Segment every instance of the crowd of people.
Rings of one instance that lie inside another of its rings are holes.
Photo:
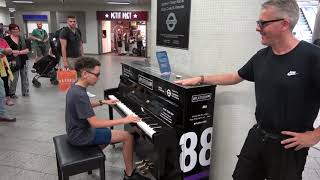
[[[141,34],[140,30],[134,31],[132,30],[127,32],[123,32],[120,30],[118,30],[116,37],[116,42],[117,51],[118,55],[143,56],[143,38]]]
[[[30,41],[26,40],[20,33],[20,27],[15,24],[9,24],[9,34],[6,36],[2,34],[1,43],[1,49],[2,53],[0,55],[1,59],[0,68],[1,78],[2,82],[1,85],[4,91],[4,96],[3,100],[0,104],[11,106],[15,105],[12,99],[19,98],[16,94],[17,84],[20,75],[21,78],[21,84],[22,96],[29,96],[29,82],[27,72],[27,66],[28,54],[30,50]],[[3,120],[10,121],[15,121],[15,118],[1,119]],[[0,31],[4,34],[3,30]],[[6,107],[0,107],[4,109]]]
[[[5,31],[2,22],[0,25],[0,56],[1,60],[0,67],[0,73],[1,77],[0,90],[3,90],[3,98],[0,98],[1,103],[0,104],[2,110],[3,108],[3,113],[0,112],[0,121],[15,121],[15,118],[9,118],[5,113],[5,105],[10,106],[15,105],[15,101],[18,97],[17,92],[17,84],[20,77],[21,83],[21,95],[24,97],[29,97],[28,61],[30,57],[31,50],[36,54],[35,58],[35,62],[44,57],[50,55],[52,56],[48,33],[42,28],[42,22],[37,22],[37,28],[33,30],[30,36],[26,38],[21,32],[19,25],[13,23],[8,25],[8,31]],[[82,39],[80,30],[76,26],[76,19],[73,15],[67,18],[68,26],[62,29],[58,37],[60,46],[60,56],[62,56],[64,68],[74,69],[75,59],[83,55]],[[88,92],[91,98],[95,96],[95,95]]]

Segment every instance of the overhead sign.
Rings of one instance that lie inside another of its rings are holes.
[[[47,21],[48,19],[47,15],[21,15],[23,16],[23,20],[26,21]]]
[[[123,20],[140,21],[147,21],[148,19],[148,12],[146,11],[98,11],[96,12],[97,18],[97,20]]]
[[[177,48],[188,49],[189,41],[189,34],[190,14],[191,0],[158,0],[157,3],[157,45]]]

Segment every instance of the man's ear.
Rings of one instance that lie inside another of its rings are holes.
[[[282,21],[283,28],[281,29],[284,31],[288,30],[289,28],[290,30],[290,22],[289,21],[285,19],[285,20]]]
[[[81,71],[80,76],[81,74],[80,78],[86,78],[87,74],[86,71]]]

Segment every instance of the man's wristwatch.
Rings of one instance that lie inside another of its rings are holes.
[[[100,100],[98,101],[101,107],[103,104],[103,100]]]

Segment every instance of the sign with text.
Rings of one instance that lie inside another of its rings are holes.
[[[47,15],[22,15],[24,21],[47,21],[48,19]]]
[[[157,45],[162,46],[177,48],[188,49],[189,41],[189,32],[190,16],[191,0],[158,0],[157,3]]]
[[[148,12],[146,11],[98,11],[96,12],[97,20],[122,20],[139,21],[147,21],[148,19]]]

